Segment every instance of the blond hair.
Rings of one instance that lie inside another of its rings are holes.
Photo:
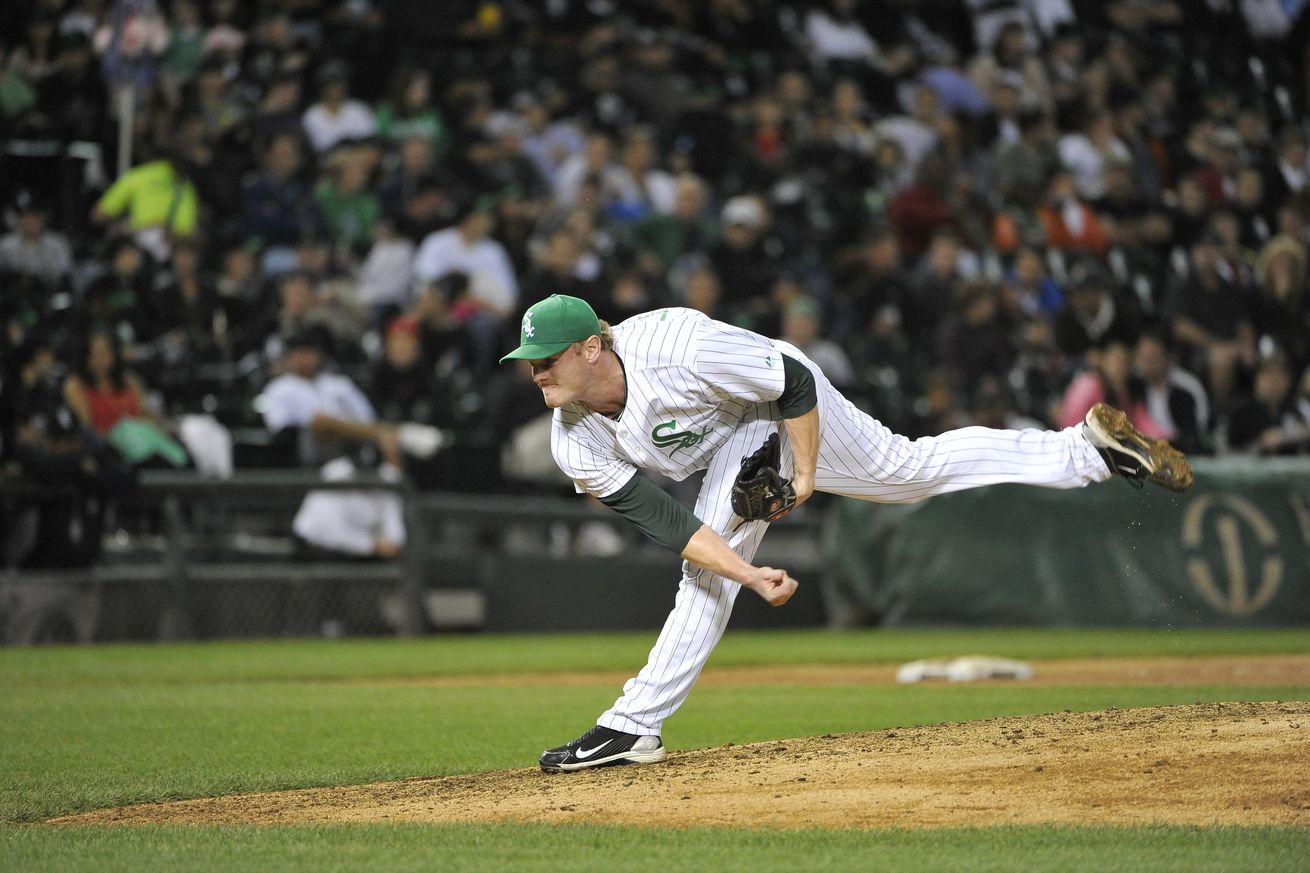
[[[600,327],[600,331],[599,335],[602,343],[602,350],[608,351],[613,349],[614,339],[611,327],[608,322],[602,319],[598,319]]]

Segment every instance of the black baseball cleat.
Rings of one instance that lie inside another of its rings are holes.
[[[668,756],[659,736],[645,736],[629,734],[597,725],[578,738],[562,746],[547,750],[539,757],[542,770],[549,772],[572,771],[594,767],[630,764],[645,764],[661,762]]]
[[[1084,434],[1101,455],[1111,471],[1125,477],[1135,484],[1146,481],[1174,491],[1184,491],[1193,484],[1193,472],[1184,455],[1166,441],[1146,436],[1133,426],[1124,412],[1104,403],[1098,403],[1087,412],[1084,423]]]

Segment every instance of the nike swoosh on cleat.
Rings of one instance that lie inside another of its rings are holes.
[[[608,740],[600,745],[589,750],[583,750],[580,748],[574,753],[576,758],[584,760],[590,757],[608,745]]]

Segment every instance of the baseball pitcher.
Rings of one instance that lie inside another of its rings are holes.
[[[1119,475],[1180,491],[1190,486],[1193,473],[1180,451],[1136,431],[1122,412],[1100,403],[1081,425],[1058,431],[964,428],[916,440],[897,435],[847,401],[797,348],[681,307],[647,312],[610,327],[582,299],[556,294],[531,306],[521,320],[520,345],[501,360],[526,359],[547,406],[553,409],[552,454],[580,492],[592,494],[684,560],[676,602],[643,669],[625,684],[622,695],[582,737],[543,753],[539,764],[546,771],[570,771],[605,765],[654,763],[665,759],[661,725],[683,703],[726,626],[736,594],[744,585],[776,607],[788,602],[798,584],[785,570],[751,563],[768,523],[783,516],[818,490],[878,502],[915,502],[936,494],[1005,482],[1071,489]],[[679,480],[704,469],[705,477],[693,512],[688,510],[640,473],[643,469]]]

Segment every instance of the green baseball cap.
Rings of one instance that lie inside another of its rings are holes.
[[[566,295],[554,294],[528,308],[521,321],[520,346],[499,360],[522,359],[534,360],[548,358],[565,349],[574,342],[585,340],[592,335],[600,335],[601,330],[598,318],[590,305],[582,299]]]

